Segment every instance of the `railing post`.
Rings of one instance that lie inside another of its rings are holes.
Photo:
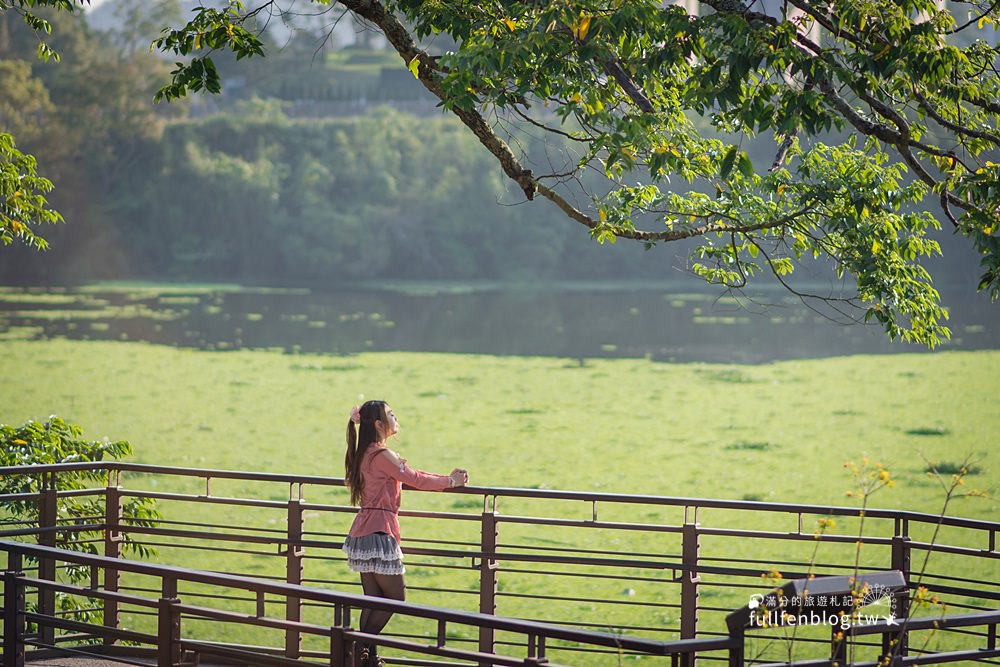
[[[108,482],[105,493],[105,510],[104,555],[111,558],[120,559],[123,555],[123,540],[122,529],[123,507],[120,480],[120,472],[115,470],[108,470]],[[120,611],[118,601],[114,599],[105,599],[103,626],[117,629],[120,624]],[[104,578],[104,591],[115,593],[119,591],[121,577],[119,570],[112,568],[106,568]],[[106,637],[104,643],[111,644],[116,643],[117,639]]]
[[[38,509],[39,545],[57,547],[58,501],[56,486],[56,473],[42,473]],[[55,592],[51,587],[41,587],[38,592],[38,613],[44,616],[54,616],[56,611]],[[50,558],[40,558],[39,563],[39,579],[55,582],[57,569],[55,560]],[[55,626],[39,623],[39,637],[42,642],[49,645],[55,645]]]
[[[498,526],[496,510],[496,497],[491,508],[484,507],[481,523],[480,595],[479,613],[495,615],[497,610],[497,572],[498,564],[496,556],[498,537]],[[495,632],[494,628],[480,627],[479,632],[479,645],[478,650],[482,653],[495,653]]]
[[[287,522],[286,583],[297,585],[302,583],[304,568],[304,549],[301,544],[304,531],[304,514],[302,506],[302,485],[299,483],[297,498],[290,487],[290,498],[288,503]],[[290,628],[285,630],[285,657],[295,659],[300,657],[301,651],[301,635],[299,631]],[[285,617],[287,621],[297,623],[301,621],[302,609],[302,601],[299,597],[287,596],[286,601],[286,612]]]
[[[744,667],[745,655],[745,630],[742,628],[730,628],[730,636],[731,644],[728,654],[728,663],[729,667]]]
[[[350,608],[337,603],[334,608],[334,623],[331,629],[330,658],[331,667],[347,667],[353,653],[354,643],[346,640],[344,634],[350,630]],[[354,667],[352,662],[349,667]]]
[[[330,661],[331,667],[345,667],[346,660],[345,659],[346,646],[343,634],[344,628],[333,626],[331,630],[330,655]]]
[[[831,629],[831,664],[835,667],[846,667],[846,662],[848,654],[847,646],[848,636],[845,632],[839,629],[839,626],[834,625]]]
[[[681,575],[681,616],[680,639],[696,638],[697,634],[698,622],[699,586],[700,578],[697,569],[699,563],[700,541],[699,525],[697,519],[697,508],[694,508],[693,517],[689,520],[687,506],[682,529],[682,562],[684,569]],[[692,653],[685,653],[681,660],[686,667],[694,667],[697,659],[696,654]]]
[[[682,563],[684,567],[681,584],[681,639],[695,638],[697,634],[698,616],[699,588],[700,577],[697,571],[697,567],[699,563],[700,541],[699,526],[696,513],[693,521],[689,522],[685,515],[685,522],[682,527]]]
[[[891,540],[891,569],[900,571],[908,586],[910,582],[911,552],[909,545],[911,539],[908,534],[908,521],[904,518],[901,522],[897,522],[897,533]],[[894,662],[896,658],[908,656],[908,633],[903,623],[899,632],[887,633],[882,634],[882,657],[890,657],[890,662]],[[909,617],[909,587],[897,593],[893,594],[890,611],[895,617],[904,619]]]
[[[158,602],[157,664],[158,667],[175,667],[181,663],[180,629],[181,625],[180,613],[177,607],[180,601],[177,595],[177,580],[165,577],[162,581],[162,595]]]
[[[7,568],[4,574],[4,610],[3,617],[4,621],[3,638],[3,667],[24,667],[25,661],[25,649],[23,641],[25,630],[25,591],[19,580],[23,576],[20,553],[8,552],[8,559]]]

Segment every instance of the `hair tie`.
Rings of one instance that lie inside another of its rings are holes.
[[[351,421],[356,424],[360,424],[361,419],[360,410],[360,406],[353,406],[350,416]]]

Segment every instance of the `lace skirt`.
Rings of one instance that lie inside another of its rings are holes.
[[[342,548],[348,554],[348,566],[352,571],[362,573],[373,573],[387,575],[400,575],[406,573],[403,564],[403,554],[394,537],[382,532],[357,537],[346,536]]]

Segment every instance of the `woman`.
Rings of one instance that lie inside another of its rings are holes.
[[[360,507],[342,548],[347,553],[350,570],[359,572],[365,595],[405,600],[405,586],[398,517],[402,484],[421,490],[441,490],[467,484],[469,479],[467,470],[456,468],[448,475],[438,475],[412,469],[394,452],[386,446],[387,440],[399,432],[399,425],[390,407],[383,401],[371,400],[353,409],[347,428],[346,481],[351,493],[351,503]],[[391,612],[364,609],[361,614],[360,631],[377,635],[391,618]],[[358,655],[358,664],[368,667],[376,667],[384,663],[376,656],[376,645],[366,645]]]

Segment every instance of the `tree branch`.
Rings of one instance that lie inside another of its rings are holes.
[[[914,87],[913,93],[921,108],[932,118],[943,127],[959,134],[988,141],[1000,147],[1000,135],[989,132],[980,131],[967,128],[949,121],[940,115],[921,92]]]
[[[886,125],[875,123],[861,117],[839,93],[829,79],[825,78],[819,81],[819,88],[833,108],[837,111],[853,126],[867,136],[873,136],[888,144],[897,145],[903,140],[902,136]]]
[[[749,22],[757,21],[776,28],[781,22],[777,18],[766,14],[750,10],[748,6],[740,0],[701,0],[703,4],[707,5],[720,13],[732,13],[741,15]],[[818,55],[823,51],[819,44],[815,43],[806,36],[796,30],[796,41],[814,54]]]
[[[574,206],[558,193],[538,181],[531,171],[522,166],[507,144],[495,132],[478,112],[452,107],[452,111],[477,137],[480,141],[496,158],[507,176],[516,182],[529,200],[537,193],[550,200],[571,219],[591,229],[609,229],[616,237],[647,242],[674,241],[719,232],[750,232],[783,227],[810,209],[806,208],[777,220],[744,226],[707,223],[696,227],[655,232],[610,226],[588,215]],[[377,0],[337,0],[346,8],[380,28],[389,42],[408,65],[417,59],[417,78],[430,92],[443,101],[447,101],[447,96],[438,78],[438,70],[435,60],[416,46],[406,27]]]
[[[952,150],[948,150],[929,145],[923,142],[911,139],[909,145],[927,154],[951,159],[955,163],[961,164],[963,168],[970,172],[975,171],[970,166],[960,159],[956,153]]]
[[[616,81],[621,89],[638,108],[645,113],[655,113],[655,108],[644,92],[632,78],[623,68],[618,60],[608,58],[601,63],[604,71]]]
[[[838,26],[826,16],[822,15],[815,11],[815,5],[801,0],[788,0],[789,4],[794,6],[812,18],[826,30],[837,37],[841,37],[859,48],[864,48],[863,40],[857,35],[846,31],[841,27]]]
[[[951,35],[959,33],[980,20],[994,12],[1000,4],[1000,1],[994,1],[988,9],[978,16],[972,18],[964,24],[952,30],[943,32],[942,35]]]
[[[963,100],[973,105],[981,108],[994,114],[1000,114],[1000,104],[988,98],[984,98],[970,95],[963,95]],[[964,91],[953,89],[951,90],[960,94]]]
[[[949,193],[947,190],[943,190],[940,197],[940,204],[945,215],[955,229],[959,229],[959,223],[950,209],[949,200]]]
[[[451,110],[498,160],[505,174],[519,186],[529,200],[537,193],[554,203],[566,216],[591,230],[609,232],[619,238],[648,242],[675,241],[715,233],[747,233],[785,227],[799,217],[813,210],[808,205],[779,219],[744,225],[740,219],[725,223],[719,219],[720,213],[707,211],[698,215],[704,221],[701,225],[658,231],[646,231],[613,225],[598,220],[579,209],[559,193],[540,182],[530,169],[524,167],[504,140],[500,138],[482,115],[473,109],[463,109],[451,105]],[[898,128],[866,119],[843,98],[829,78],[823,77],[816,81],[828,104],[860,132],[896,147],[904,160],[924,182],[934,187],[936,181],[923,167],[910,151],[911,140],[907,120],[894,109],[862,91],[855,91],[873,110]],[[413,68],[420,83],[439,99],[447,103],[448,96],[441,83],[441,72],[435,59],[417,47],[407,28],[378,0],[338,0],[343,6],[381,29],[389,42],[404,61]],[[613,63],[609,72],[632,102],[646,111],[652,111],[652,105],[638,86],[621,66]],[[737,12],[748,20],[778,25],[777,18],[750,11],[740,0],[702,0],[717,11]],[[947,192],[945,196],[950,204],[969,209],[972,205]],[[820,51],[819,47],[800,34],[797,39],[800,48]],[[774,163],[779,165],[794,136],[785,138]],[[921,151],[930,148],[920,144]]]
[[[733,250],[733,255],[741,280],[739,284],[728,284],[725,286],[732,288],[741,289],[747,285],[747,277],[739,257],[738,248],[736,242],[736,236],[735,232],[730,232],[730,244]]]
[[[806,299],[815,299],[826,303],[837,302],[843,302],[857,308],[855,297],[843,297],[825,296],[799,291],[793,288],[774,267],[774,262],[768,253],[758,241],[752,237],[748,236],[747,238],[750,243],[758,248],[761,255],[763,255],[772,273],[787,291],[799,297],[802,303],[818,314],[823,315],[819,311],[813,308],[806,303]],[[838,309],[834,308],[839,313],[857,322],[858,321]]]
[[[896,148],[906,164],[912,169],[923,182],[932,187],[938,183],[909,150],[911,145],[933,154],[933,149],[910,138],[909,126],[902,114],[863,91],[854,90],[875,112],[888,119],[898,128],[894,130],[886,124],[873,122],[862,117],[839,93],[829,78],[819,79],[819,88],[833,109],[840,113],[852,126],[867,136],[872,136]],[[708,5],[719,11],[738,13],[746,17],[774,24],[776,19],[751,11],[739,0],[702,0]],[[942,194],[942,201],[966,210],[982,211],[978,207],[945,190]],[[1000,104],[981,98],[966,99],[971,103],[994,113],[1000,113]],[[836,34],[841,34],[821,21],[806,3],[796,0],[788,0],[795,6],[807,12],[823,25]],[[804,47],[814,51],[818,46],[799,33],[797,40]],[[845,35],[848,40],[861,47],[861,42],[857,36]],[[946,215],[952,220],[951,210],[947,208]],[[779,148],[779,156],[783,155]]]
[[[342,5],[359,16],[379,27],[389,42],[408,65],[417,60],[417,78],[429,91],[441,100],[446,101],[447,97],[436,75],[438,65],[427,53],[417,48],[406,27],[377,0],[338,0]],[[495,134],[479,113],[453,107],[452,111],[479,139],[482,144],[497,158],[506,174],[519,185],[527,198],[533,199],[538,185],[531,172],[521,165],[507,144]]]
[[[524,121],[546,132],[561,136],[572,141],[589,144],[588,140],[574,135],[570,133],[557,128],[551,127],[532,118],[517,108],[512,107],[511,111]]]

